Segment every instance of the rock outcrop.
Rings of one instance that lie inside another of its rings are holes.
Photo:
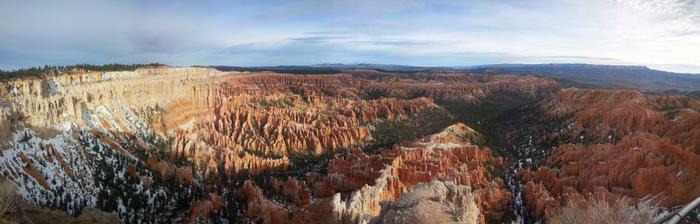
[[[252,221],[256,222],[269,224],[278,223],[296,223],[300,224],[307,223],[331,223],[331,213],[329,199],[319,199],[313,203],[293,204],[286,206],[264,197],[262,190],[251,181],[245,181],[242,187],[235,192],[236,197],[244,204],[244,216]],[[297,180],[292,180],[288,183],[292,184]],[[290,193],[289,190],[285,190],[285,194]],[[292,195],[296,193],[291,192]]]
[[[382,204],[400,199],[402,194],[421,184],[447,180],[450,184],[439,183],[445,191],[439,194],[446,197],[437,202],[425,201],[426,205],[438,205],[436,204],[456,206],[443,211],[460,211],[451,218],[478,223],[500,220],[510,201],[510,192],[505,189],[501,180],[490,176],[489,170],[502,164],[502,159],[491,155],[490,150],[471,145],[468,139],[475,134],[473,130],[462,124],[457,124],[447,128],[441,132],[415,141],[400,144],[391,149],[382,150],[375,155],[367,155],[360,151],[352,151],[348,155],[328,161],[328,176],[314,174],[307,177],[308,184],[313,187],[313,195],[302,182],[292,178],[282,181],[275,179],[270,180],[271,190],[280,193],[290,201],[285,208],[262,196],[262,191],[251,182],[246,182],[238,194],[247,205],[246,213],[251,219],[266,222],[319,222],[303,218],[312,214],[321,220],[337,223],[368,223],[373,220],[381,220]],[[441,211],[425,211],[415,216],[415,218],[436,216],[444,217]],[[290,216],[282,216],[278,214],[291,209]],[[385,218],[392,219],[392,213]],[[317,197],[310,200],[311,195]]]
[[[482,211],[479,219],[480,223],[499,220],[510,202],[510,192],[504,188],[502,180],[490,176],[488,170],[503,165],[502,158],[492,156],[489,148],[481,148],[470,143],[467,137],[474,134],[473,130],[462,124],[458,124],[449,127],[441,132],[415,141],[401,144],[372,156],[368,156],[358,152],[345,157],[329,161],[328,169],[329,177],[327,181],[339,192],[355,189],[348,200],[342,200],[340,194],[334,195],[334,208],[339,222],[350,223],[360,222],[379,214],[381,201],[398,199],[401,193],[420,183],[428,183],[434,180],[455,182],[455,184],[468,186],[472,189],[478,208]]]
[[[397,223],[413,223],[417,224],[440,223],[453,223],[476,224],[479,217],[479,210],[474,201],[474,197],[471,193],[469,188],[461,185],[456,185],[449,182],[444,182],[434,181],[434,182],[416,185],[407,192],[402,194],[395,202],[387,202],[382,204],[382,209],[380,215],[374,218],[373,223],[385,223],[390,224]]]
[[[198,220],[206,220],[215,212],[223,208],[224,204],[223,199],[219,195],[215,193],[211,193],[208,198],[204,200],[194,201],[190,206],[188,219],[189,223],[197,223]]]

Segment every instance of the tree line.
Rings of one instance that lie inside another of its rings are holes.
[[[40,77],[58,75],[74,70],[97,71],[103,72],[110,71],[133,71],[138,68],[164,66],[164,64],[155,63],[147,64],[115,64],[91,65],[93,64],[82,64],[59,66],[50,66],[48,65],[36,67],[23,68],[11,71],[0,70],[0,79],[31,77]]]

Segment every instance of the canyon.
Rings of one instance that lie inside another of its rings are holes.
[[[534,171],[524,171],[519,174],[525,183],[525,197],[537,215],[547,215],[548,207],[558,207],[561,200],[586,194],[612,201],[618,200],[622,197],[636,199],[652,204],[667,207],[683,205],[700,195],[699,187],[700,159],[700,130],[697,125],[700,120],[700,101],[691,97],[683,96],[651,96],[632,91],[596,91],[577,89],[565,89],[555,94],[552,98],[542,102],[541,106],[545,116],[563,118],[567,126],[543,136],[536,141],[562,143],[555,148],[541,167]]]
[[[588,203],[594,199],[612,203],[623,200],[667,210],[684,205],[700,195],[700,99],[677,95],[657,96],[630,90],[575,89],[548,78],[517,74],[475,74],[447,71],[396,72],[366,69],[348,69],[336,74],[309,75],[259,71],[225,71],[204,67],[148,66],[129,71],[108,72],[77,70],[57,75],[1,80],[0,87],[0,173],[15,185],[17,193],[28,205],[62,211],[73,217],[100,212],[116,214],[124,223],[205,223],[491,223],[548,221],[570,202]]]

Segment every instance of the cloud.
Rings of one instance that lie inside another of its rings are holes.
[[[353,39],[353,36],[345,35],[311,35],[313,36],[296,37],[292,38],[288,38],[288,40],[294,41],[302,43],[322,43],[329,42],[337,40],[342,40]]]
[[[633,9],[652,14],[658,21],[668,24],[669,31],[674,35],[686,36],[687,35],[696,35],[700,34],[700,1],[690,0],[617,0],[621,3]]]
[[[666,71],[670,71],[682,73],[696,73],[694,74],[700,75],[700,66],[691,65],[673,64],[653,64],[648,66],[651,68]]]
[[[674,18],[679,19],[700,20],[700,2],[696,1],[682,0],[617,0],[624,4],[637,9],[649,11]]]
[[[269,8],[254,16],[255,19],[268,20],[276,20],[297,19],[301,17],[310,16],[330,15],[337,17],[360,15],[379,15],[387,13],[396,13],[423,8],[427,6],[427,1],[421,0],[387,0],[383,1],[363,0],[343,0],[329,1],[305,0],[303,1],[283,1],[276,4],[269,5]]]
[[[159,62],[177,65],[207,64],[260,65],[335,63],[377,63],[423,65],[471,65],[485,63],[524,63],[579,62],[639,64],[678,64],[697,65],[700,57],[699,1],[667,0],[615,0],[567,1],[548,0],[526,1],[495,0],[457,1],[394,0],[384,1],[358,0],[323,1],[313,0],[288,1],[278,0],[261,2],[223,1],[180,2],[172,4],[156,1],[117,1],[35,2],[31,1],[2,2],[0,26],[0,69],[46,64]]]

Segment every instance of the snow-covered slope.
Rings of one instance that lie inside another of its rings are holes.
[[[224,74],[213,70],[194,68],[169,68],[165,69],[144,69],[133,72],[115,72],[74,74],[42,79],[23,79],[3,82],[0,92],[0,106],[2,110],[0,121],[2,144],[0,150],[0,173],[8,177],[17,185],[18,193],[29,203],[79,214],[84,207],[95,207],[108,211],[116,211],[126,222],[172,222],[184,218],[178,211],[188,208],[190,199],[198,197],[191,191],[198,185],[176,185],[154,181],[158,176],[148,169],[144,161],[153,154],[148,149],[163,138],[154,132],[149,123],[150,115],[171,102],[185,98],[201,104],[207,104],[206,97],[216,90],[211,83]]]

